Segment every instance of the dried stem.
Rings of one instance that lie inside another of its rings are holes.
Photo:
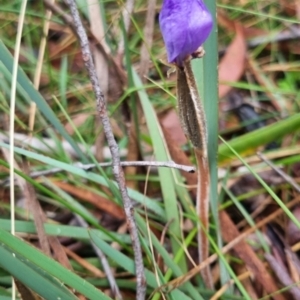
[[[113,173],[119,188],[122,198],[127,221],[128,228],[130,233],[134,254],[137,283],[137,299],[145,299],[146,283],[144,272],[143,260],[141,248],[138,236],[138,232],[134,216],[134,210],[130,199],[127,192],[123,170],[120,164],[119,150],[113,134],[106,108],[106,103],[98,81],[89,45],[88,39],[80,18],[75,1],[73,0],[66,0],[66,1],[70,8],[76,30],[81,46],[83,59],[86,67],[87,68],[96,98],[97,105],[97,109],[103,125],[103,129],[112,155]]]
[[[146,161],[126,161],[122,162],[119,163],[123,167],[134,166],[153,167],[157,168],[158,167],[165,167],[177,169],[188,173],[195,173],[195,168],[194,166],[190,166],[177,164],[176,163],[172,161],[168,162]],[[53,169],[49,169],[40,171],[34,171],[28,174],[32,178],[36,178],[42,176],[47,176],[56,174],[64,171],[64,169],[60,168],[51,168]],[[91,164],[83,164],[79,162],[75,163],[74,162],[74,166],[82,169],[88,171],[96,167],[96,166],[105,167],[111,167],[112,165],[113,164],[109,162],[105,163],[98,163],[97,165],[93,163]],[[6,179],[0,182],[0,186],[7,186],[9,183],[9,178]]]

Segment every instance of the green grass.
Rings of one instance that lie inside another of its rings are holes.
[[[215,20],[215,29],[204,46],[206,53],[204,59],[193,61],[193,69],[206,114],[208,133],[208,146],[211,182],[211,209],[209,238],[210,242],[210,253],[219,256],[214,265],[218,269],[214,292],[205,288],[199,273],[170,292],[159,288],[177,278],[183,278],[199,263],[196,253],[198,220],[195,211],[195,198],[184,174],[168,168],[138,168],[136,174],[126,176],[129,196],[133,202],[145,268],[147,296],[153,299],[209,299],[231,279],[232,284],[225,289],[220,299],[251,299],[250,295],[240,275],[247,262],[241,260],[236,252],[222,253],[224,243],[218,212],[225,209],[242,233],[276,210],[281,207],[283,219],[300,226],[293,209],[286,205],[295,198],[295,192],[288,182],[276,183],[271,175],[264,178],[265,164],[257,161],[246,163],[259,150],[270,156],[275,164],[281,167],[293,178],[297,176],[300,119],[299,66],[299,54],[294,40],[265,42],[247,49],[247,56],[253,61],[256,73],[246,68],[242,76],[233,82],[223,82],[241,93],[243,101],[255,106],[260,120],[266,124],[253,132],[246,132],[246,125],[252,122],[240,122],[230,107],[228,99],[218,99],[218,73],[219,49],[226,49],[236,33]],[[14,172],[32,185],[47,217],[45,228],[47,234],[69,242],[65,246],[80,245],[76,253],[83,259],[103,271],[102,265],[92,248],[91,242],[102,250],[114,272],[115,281],[126,299],[135,299],[135,273],[133,251],[128,232],[119,232],[122,223],[82,199],[89,193],[102,196],[114,205],[122,205],[111,168],[96,168],[86,171],[73,163],[80,162],[84,164],[96,162],[98,155],[93,146],[102,130],[98,123],[94,97],[82,60],[78,43],[58,15],[52,14],[43,63],[40,88],[36,90],[32,83],[36,70],[37,58],[45,15],[45,6],[32,0],[27,6],[21,45],[16,90],[15,134],[24,134],[25,141],[31,141],[28,123],[30,101],[36,102],[37,112],[32,137],[40,141],[42,145],[15,144],[13,157],[22,168],[22,159],[29,162],[31,171],[59,168],[59,172],[33,179],[21,169]],[[148,77],[144,84],[138,73],[142,42],[147,40],[143,33],[148,1],[140,0],[135,2],[129,33],[125,33],[123,23],[119,21],[125,1],[99,1],[106,35],[105,39],[112,57],[116,60],[119,40],[125,36],[125,50],[118,66],[127,80],[119,86],[110,61],[108,109],[122,158],[126,160],[126,152],[132,141],[128,136],[129,118],[135,129],[140,159],[162,161],[177,160],[182,156],[172,157],[161,127],[161,118],[176,106],[175,76],[167,77],[168,68],[165,64],[165,50],[157,21],[155,24]],[[45,299],[77,299],[79,293],[90,299],[112,299],[113,295],[103,294],[111,287],[106,279],[96,277],[75,259],[69,258],[74,269],[70,271],[39,250],[32,213],[22,203],[24,192],[17,182],[15,186],[16,206],[16,237],[10,234],[9,200],[7,183],[9,163],[3,155],[0,159],[1,198],[0,209],[0,299],[11,299],[11,277],[16,278]],[[298,24],[293,6],[297,1],[290,2],[292,8],[287,9],[277,2],[241,1],[237,7],[236,2],[220,0],[217,7],[229,20],[239,22],[248,34],[249,29],[255,29],[258,35],[276,37],[280,32]],[[9,101],[12,83],[13,57],[21,1],[1,1],[0,12],[1,23],[0,30],[0,109],[2,120],[1,132],[8,136],[8,122],[11,109]],[[274,241],[269,238],[265,227],[255,229],[259,249],[258,256],[265,263],[263,255],[273,249]],[[231,188],[233,183],[242,186],[241,179],[249,175],[257,183],[236,195]],[[56,180],[84,190],[85,196],[71,194],[55,185]],[[87,28],[92,21],[89,13],[87,0],[80,0],[78,5]],[[68,221],[77,214],[89,224],[88,229]],[[194,160],[190,145],[179,145],[192,164]],[[275,281],[278,289],[287,289],[267,267],[266,270]],[[269,226],[279,227],[284,236],[290,235],[287,228],[279,222],[275,225],[271,222]],[[217,9],[215,1],[206,1],[214,16]],[[258,298],[262,296],[257,288],[257,282],[252,278],[252,287]],[[275,140],[278,147],[269,151],[265,147]],[[274,199],[269,202],[257,204],[254,199]],[[9,150],[7,142],[0,140],[0,148]],[[247,35],[245,42],[250,44],[254,36]],[[226,175],[218,179],[218,172],[221,168]],[[107,150],[105,142],[96,151]],[[261,211],[252,216],[258,205]],[[111,161],[110,155],[105,155],[105,161]],[[156,9],[158,13],[161,4],[159,0]],[[73,128],[72,133],[68,132],[67,125]],[[169,133],[177,138],[176,131]],[[76,123],[82,117],[82,123]]]

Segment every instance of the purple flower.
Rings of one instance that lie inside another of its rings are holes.
[[[168,59],[169,63],[175,63],[180,66],[186,57],[193,54],[205,41],[208,37],[212,29],[213,25],[212,17],[202,0],[164,0],[159,17],[159,21],[162,34],[166,46]]]

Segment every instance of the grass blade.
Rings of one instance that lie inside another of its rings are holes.
[[[0,246],[1,252],[0,259],[0,263],[3,265],[10,254],[13,258],[13,254],[22,256],[28,262],[29,268],[33,270],[33,266],[35,266],[43,271],[53,278],[53,280],[58,280],[72,288],[90,299],[98,299],[107,300],[111,299],[86,281],[70,271],[60,265],[59,263],[45,255],[41,252],[33,247],[13,236],[7,232],[0,228]],[[15,271],[11,270],[13,272],[18,271],[18,268],[14,268]],[[57,299],[57,297],[50,297],[49,299]],[[7,268],[10,268],[10,265],[5,264]],[[13,262],[11,267],[15,266]],[[68,299],[63,297],[60,299]],[[25,268],[23,264],[22,267]]]

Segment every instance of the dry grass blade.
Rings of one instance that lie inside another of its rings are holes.
[[[144,30],[144,39],[141,51],[140,61],[139,74],[141,78],[142,82],[145,82],[145,77],[148,73],[149,69],[149,63],[151,47],[152,47],[154,28],[155,16],[155,12],[156,0],[149,0],[148,3],[146,18]]]
[[[35,191],[31,184],[24,180],[24,189],[23,191],[28,204],[29,210],[33,215],[34,221],[36,228],[38,237],[42,251],[47,255],[51,257],[51,253],[49,241],[46,234],[44,227],[44,222],[46,222],[46,219],[43,211],[37,199]],[[29,168],[26,161],[24,164],[24,168],[25,174],[28,173]]]
[[[110,52],[105,40],[104,22],[102,19],[101,8],[98,2],[96,2],[93,0],[87,0],[88,7],[90,16],[90,23],[91,31],[98,41],[101,41],[101,45],[107,54]],[[97,76],[101,85],[102,92],[105,99],[107,99],[108,92],[109,74],[108,62],[102,52],[95,46],[92,50],[96,71]],[[96,156],[97,161],[103,161],[103,153],[102,149],[104,145],[105,139],[103,131],[98,132],[100,123],[95,127],[95,133],[98,133],[95,144],[96,148]],[[96,122],[100,122],[98,119]]]
[[[24,194],[26,198],[31,212],[32,212],[41,247],[44,253],[51,257],[51,253],[50,248],[51,247],[56,258],[62,265],[69,269],[72,269],[71,265],[65,252],[62,246],[56,237],[52,236],[47,237],[44,227],[44,223],[46,223],[46,217],[38,200],[36,194],[35,190],[32,185],[28,182],[22,179],[24,182]],[[29,171],[29,165],[27,161],[24,161],[23,168],[26,175]]]
[[[15,233],[15,200],[14,177],[14,165],[15,161],[14,156],[14,143],[15,121],[16,99],[17,83],[18,69],[18,65],[20,50],[21,41],[24,22],[27,4],[27,0],[22,1],[22,3],[18,23],[18,27],[16,41],[15,49],[13,66],[12,75],[12,81],[10,93],[10,109],[9,126],[10,136],[9,140],[10,148],[9,152],[10,180],[10,206],[11,228],[11,234],[14,235]],[[12,281],[12,299],[15,300],[16,296],[16,291],[15,287],[14,278]]]
[[[42,70],[44,56],[49,28],[50,21],[52,13],[51,10],[47,10],[46,13],[44,25],[43,29],[43,33],[41,39],[38,57],[36,69],[34,76],[34,82],[33,80],[34,87],[38,90],[39,88]],[[36,110],[36,104],[35,102],[31,102],[30,106],[29,123],[29,128],[30,132],[32,132],[34,127],[35,116]],[[55,0],[50,0],[51,4],[55,2]]]
[[[226,292],[230,286],[234,285],[235,281],[231,279],[231,280],[221,287],[210,299],[211,300],[216,300],[220,298]],[[248,278],[251,277],[251,272],[247,271],[236,277],[239,279],[237,280],[243,281]],[[255,300],[258,299],[256,295],[252,294],[251,296],[251,300]]]

